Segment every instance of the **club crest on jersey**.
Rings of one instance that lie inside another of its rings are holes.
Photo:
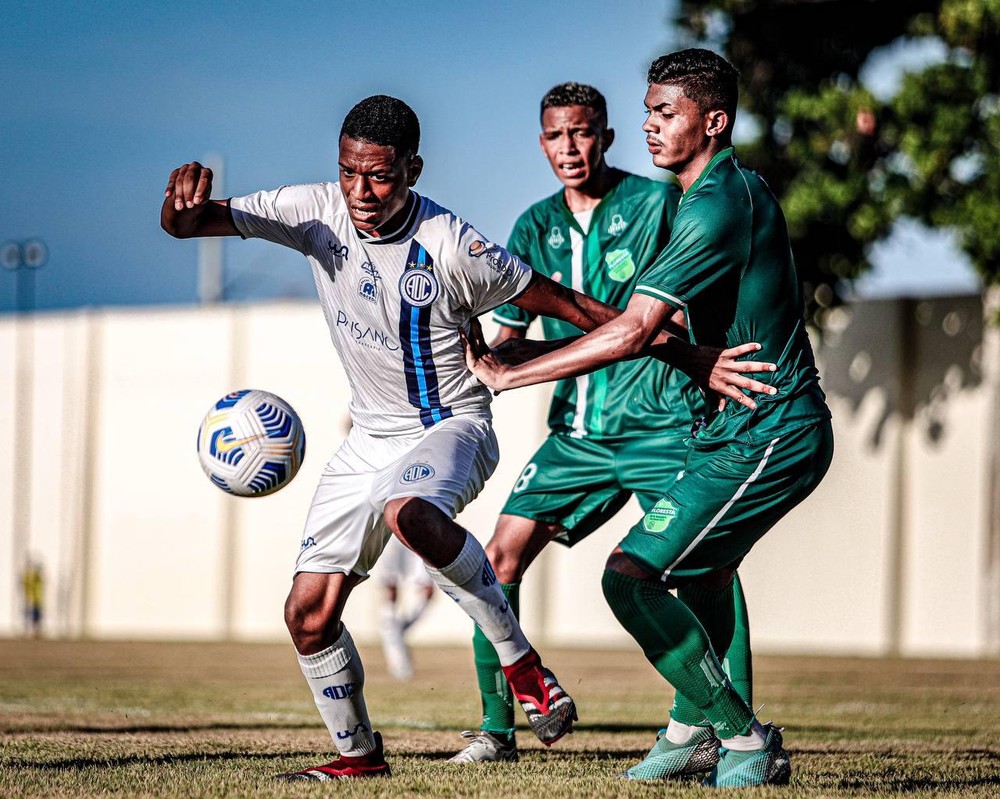
[[[677,508],[669,499],[661,499],[647,513],[643,519],[643,526],[646,531],[653,533],[661,533],[665,531],[677,513]]]
[[[565,242],[565,238],[559,226],[554,226],[551,230],[547,240],[548,245],[553,249],[559,249]]]
[[[415,462],[408,466],[400,478],[401,482],[408,483],[418,482],[434,476],[435,471],[431,465],[423,462]]]
[[[618,235],[625,231],[628,225],[628,223],[621,214],[614,214],[606,231],[611,235]]]
[[[430,270],[421,268],[407,268],[399,280],[399,289],[402,297],[414,307],[424,307],[431,304],[437,297],[439,292],[439,286],[436,276]]]
[[[380,280],[380,276],[376,268],[370,261],[366,261],[361,267],[362,271],[366,273],[359,282],[358,287],[358,295],[370,302],[374,303],[378,300],[379,290],[378,284]]]
[[[625,282],[634,276],[636,272],[636,267],[631,252],[627,249],[618,249],[610,251],[606,254],[605,259],[609,277],[616,282]]]

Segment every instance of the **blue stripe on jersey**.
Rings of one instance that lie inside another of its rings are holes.
[[[401,294],[399,330],[404,362],[404,369],[409,403],[419,410],[419,417],[424,427],[428,428],[453,414],[450,408],[441,406],[438,377],[434,363],[429,331],[431,304],[422,307],[414,306]],[[415,239],[411,244],[404,270],[415,269],[433,270],[433,260],[422,246]]]

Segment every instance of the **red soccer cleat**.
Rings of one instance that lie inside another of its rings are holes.
[[[362,756],[342,756],[328,763],[299,771],[279,775],[280,779],[287,781],[325,781],[347,779],[361,779],[392,776],[389,766],[385,761],[381,734],[375,731],[374,736],[376,748],[371,752]]]
[[[573,722],[578,719],[575,704],[558,683],[552,672],[542,666],[537,652],[533,649],[513,665],[501,666],[514,695],[524,709],[530,728],[544,744],[551,745],[572,730]]]

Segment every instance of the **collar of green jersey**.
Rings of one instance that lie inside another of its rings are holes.
[[[715,154],[698,177],[692,184],[682,197],[686,197],[702,183],[713,170],[718,163],[734,155],[734,147],[730,146]]]
[[[612,200],[625,179],[627,175],[623,173],[621,179],[603,196],[598,204],[594,207],[589,228],[589,230],[594,230],[596,221],[605,208]],[[560,190],[557,194],[559,207],[563,216],[571,227],[576,229],[582,235],[586,235],[572,211],[569,209],[565,199],[564,191]]]

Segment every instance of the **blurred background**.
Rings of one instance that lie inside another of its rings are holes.
[[[281,610],[315,478],[347,430],[347,391],[302,256],[261,242],[177,242],[159,230],[158,215],[169,170],[196,158],[217,168],[216,197],[336,177],[336,140],[343,114],[369,93],[390,93],[411,103],[421,118],[426,169],[417,188],[502,242],[521,210],[559,188],[537,146],[539,98],[566,79],[592,83],[604,92],[617,136],[609,162],[653,177],[641,130],[646,67],[655,55],[695,43],[725,53],[740,69],[743,82],[736,141],[742,159],[767,177],[787,214],[837,436],[835,465],[819,490],[758,545],[742,569],[758,651],[977,656],[1000,654],[1000,374],[997,283],[1000,272],[1000,4],[997,0],[715,0],[711,2],[431,3],[250,2],[233,9],[194,3],[22,3],[2,0],[0,198],[0,634],[55,637],[271,640],[285,637]],[[244,502],[211,487],[194,456],[198,422],[216,397],[241,386],[273,390],[295,405],[310,437],[305,464],[295,483],[272,497]],[[552,547],[527,575],[521,601],[526,625],[536,639],[556,644],[629,646],[600,595],[599,574],[607,553],[638,515],[632,504],[612,524],[572,551]],[[461,520],[485,542],[516,474],[545,433],[546,388],[507,393],[494,403],[503,455],[497,474]],[[471,630],[452,603],[435,602],[414,634],[414,642],[465,642]],[[353,598],[346,618],[358,639],[377,637],[379,593],[366,583]]]

